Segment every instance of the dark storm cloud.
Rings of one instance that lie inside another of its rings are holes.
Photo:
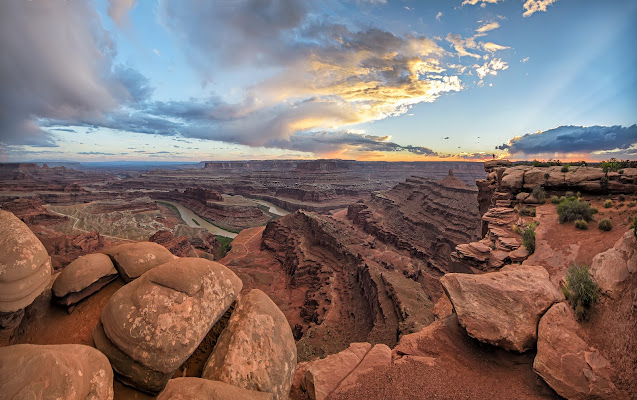
[[[496,147],[500,150],[507,150],[511,153],[535,154],[546,153],[589,153],[597,151],[620,149],[629,149],[632,145],[637,144],[637,125],[626,127],[616,126],[592,126],[588,127],[574,126],[562,126],[539,133],[527,134],[521,137],[512,139],[509,143]]]
[[[307,152],[314,152],[320,154],[326,154],[346,148],[361,151],[371,151],[388,152],[405,151],[420,155],[436,155],[437,153],[425,147],[407,145],[406,147],[390,141],[390,136],[379,136],[363,134],[344,131],[346,132],[313,132],[299,133],[291,136],[289,141],[274,141],[270,145],[275,147]]]
[[[38,146],[57,146],[51,134],[41,129],[38,123],[38,118],[60,119],[68,123],[83,118],[94,118],[128,103],[140,101],[150,95],[149,83],[140,74],[130,68],[112,65],[116,51],[109,34],[102,28],[98,15],[88,2],[28,1],[0,1],[0,86],[0,142],[6,145],[19,144]]]

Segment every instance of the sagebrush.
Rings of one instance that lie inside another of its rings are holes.
[[[574,265],[567,270],[566,277],[566,284],[563,290],[565,296],[573,309],[574,309],[577,320],[580,321],[588,319],[588,314],[591,306],[599,300],[599,290],[598,286],[590,274],[588,268],[582,265]]]

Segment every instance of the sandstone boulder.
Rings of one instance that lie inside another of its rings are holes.
[[[504,172],[501,179],[501,187],[513,192],[517,192],[522,189],[524,182],[524,175],[526,170],[530,169],[530,167],[524,166],[519,166],[515,167],[507,168]]]
[[[31,304],[36,297],[46,288],[49,283],[51,275],[51,265],[50,258],[45,248],[40,241],[26,225],[10,212],[0,210],[0,260],[0,313],[11,313],[22,309]]]
[[[535,370],[559,395],[569,399],[609,399],[618,398],[618,394],[610,378],[610,364],[600,355],[598,351],[591,348],[578,336],[576,323],[572,312],[565,303],[559,303],[552,306],[540,320],[538,331],[537,353],[533,366]]]
[[[301,386],[308,394],[312,400],[323,400],[338,387],[338,384],[352,371],[359,365],[365,356],[371,350],[372,345],[368,343],[351,343],[349,348],[338,353],[330,355],[322,359],[313,361],[309,363],[302,381]]]
[[[140,242],[136,243],[127,243],[115,246],[101,252],[107,254],[113,260],[114,264],[123,280],[128,283],[150,270],[171,260],[175,259],[175,256],[167,249],[159,244],[152,242]]]
[[[632,274],[637,273],[637,243],[633,231],[629,229],[619,241],[615,243],[614,247],[604,252],[597,254],[593,259],[590,271],[602,292],[609,294],[612,297],[617,297],[621,289],[622,283],[628,279]]]
[[[570,170],[565,176],[565,184],[572,186],[586,186],[585,184],[588,180],[589,183],[594,183],[594,188],[599,188],[599,182],[605,175],[601,168],[589,167],[578,167]],[[596,181],[594,182],[589,182],[591,181]]]
[[[287,399],[296,367],[297,354],[295,341],[287,319],[273,301],[264,292],[254,289],[239,299],[226,328],[222,333],[202,373],[203,378],[225,382],[246,389],[272,393],[275,399]]]
[[[22,344],[0,348],[0,399],[66,399],[70,400],[99,399],[113,399],[113,373],[108,360],[103,354],[91,347],[83,345],[68,344],[64,345],[41,345]]]
[[[222,382],[193,377],[183,377],[169,380],[165,388],[156,399],[159,400],[206,400],[210,399],[219,400],[269,400],[273,399],[272,394],[244,389]]]
[[[67,306],[71,311],[75,304],[94,293],[112,281],[117,278],[118,274],[111,260],[107,255],[99,253],[93,253],[79,258],[68,265],[59,275],[53,284],[52,289],[55,301],[60,304]]]
[[[477,275],[453,273],[447,274],[440,279],[443,287],[454,307],[460,324],[466,329],[469,335],[481,341],[514,351],[523,352],[534,347],[537,337],[537,325],[541,316],[552,304],[563,300],[563,296],[550,281],[548,272],[542,266],[509,265],[496,272]]]
[[[159,392],[177,369],[194,351],[214,324],[234,302],[242,287],[242,282],[231,270],[216,262],[193,258],[182,258],[173,260],[149,271],[131,283],[118,290],[109,300],[93,333],[93,337],[96,347],[107,355],[121,380],[142,390],[152,393]]]

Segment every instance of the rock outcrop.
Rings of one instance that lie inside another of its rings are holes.
[[[533,366],[534,370],[561,396],[570,399],[578,400],[589,399],[614,399],[621,398],[610,379],[611,367],[608,361],[601,356],[597,350],[590,348],[586,342],[577,334],[577,326],[572,312],[565,303],[559,303],[552,306],[540,320],[538,331],[537,353]]]
[[[126,243],[109,248],[102,251],[106,255],[110,256],[122,279],[126,282],[130,282],[146,272],[175,258],[169,250],[159,244],[150,242],[139,242],[135,243]]]
[[[197,257],[197,254],[194,248],[191,244],[186,236],[175,237],[171,231],[165,230],[160,230],[147,239],[151,242],[157,243],[163,246],[167,249],[174,255],[178,257]]]
[[[95,253],[83,256],[70,263],[58,276],[52,286],[53,296],[53,300],[57,303],[68,307],[70,313],[73,310],[76,304],[85,298],[93,294],[117,278],[118,274],[111,260],[107,255],[99,253]]]
[[[637,273],[637,242],[633,230],[629,230],[624,235],[613,247],[605,252],[596,255],[593,259],[590,271],[592,275],[602,292],[606,293],[612,297],[616,297],[621,292],[622,284],[630,278],[632,274]]]
[[[308,394],[312,400],[322,400],[331,395],[336,395],[340,392],[348,390],[360,383],[359,378],[375,369],[389,366],[392,360],[391,349],[383,343],[373,346],[369,343],[352,343],[349,348],[325,358],[306,363],[297,373],[301,373],[300,384],[301,389]]]
[[[534,347],[537,339],[537,327],[539,319],[552,304],[563,300],[563,296],[550,281],[548,272],[542,266],[512,265],[503,268],[498,272],[477,275],[452,273],[442,277],[441,282],[454,307],[460,323],[467,331],[469,335],[481,341],[514,351],[523,352]]]
[[[221,400],[273,400],[272,394],[239,388],[239,387],[222,382],[193,377],[183,377],[169,380],[165,388],[158,396],[156,400],[204,400],[208,399]]]
[[[232,304],[243,286],[240,279],[231,271],[221,264],[203,259],[183,258],[173,260],[155,268],[118,290],[108,302],[93,333],[93,339],[97,348],[108,356],[119,380],[150,393],[159,392],[179,367],[194,351],[214,324]]]
[[[0,265],[0,313],[9,313],[18,312],[33,302],[36,297],[40,295],[49,283],[51,276],[51,268],[50,257],[42,244],[26,225],[10,212],[0,210]]]
[[[274,399],[286,399],[288,395],[296,367],[297,351],[291,329],[284,315],[266,294],[258,289],[254,289],[239,299],[226,328],[220,336],[213,352],[207,362],[202,375],[206,379],[229,383],[244,389],[272,393]]]
[[[0,399],[69,399],[113,400],[113,372],[107,358],[100,352],[90,346],[69,344],[63,345],[41,345],[22,344],[0,348]]]

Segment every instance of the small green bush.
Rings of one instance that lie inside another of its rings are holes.
[[[594,212],[588,203],[577,199],[572,199],[568,198],[561,201],[557,206],[557,211],[560,223],[568,222],[578,220],[590,221]]]
[[[546,193],[542,186],[537,186],[532,190],[531,195],[537,199],[540,204],[545,203],[546,201]]]
[[[523,244],[529,254],[533,254],[535,250],[535,240],[536,232],[535,234],[536,223],[531,223],[524,226],[521,235]]]
[[[554,195],[553,197],[552,195],[550,202],[551,200],[551,203],[556,205],[560,203],[560,198],[558,196]]]
[[[580,191],[579,190],[576,194],[576,196],[578,199],[582,197],[582,195]]]
[[[524,208],[519,209],[519,214],[523,216],[527,216],[534,217],[536,216],[536,212],[535,208],[528,208],[524,207]]]
[[[628,207],[632,207],[630,208],[637,206],[637,201],[634,200],[628,203]]]
[[[618,199],[619,199],[620,202],[624,202],[626,199],[627,198],[623,195],[619,195]]]
[[[569,198],[574,197],[574,193],[572,191],[568,191],[565,193],[565,197]]]
[[[603,231],[608,231],[612,230],[612,222],[608,219],[601,219],[598,224],[598,228]]]
[[[586,320],[588,317],[588,312],[591,306],[599,300],[599,289],[596,283],[591,276],[586,266],[581,266],[574,265],[567,270],[566,277],[566,284],[563,290],[565,296],[574,310],[578,321]]]
[[[561,168],[561,172],[563,173],[567,173],[569,170],[570,166],[569,165],[565,165]]]
[[[588,224],[586,220],[580,219],[581,220],[576,220],[574,223],[576,229],[583,230],[587,230],[588,228]]]
[[[613,203],[611,199],[606,200],[603,204],[603,207],[606,208],[611,208],[613,205]]]

